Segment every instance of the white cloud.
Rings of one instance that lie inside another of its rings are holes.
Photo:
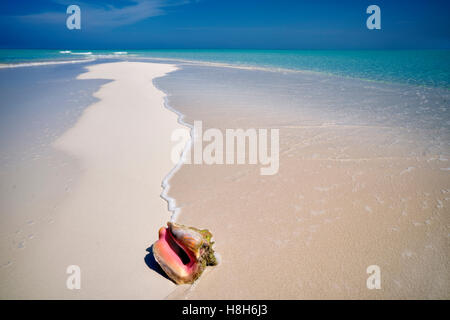
[[[102,26],[109,27],[113,27],[132,24],[144,20],[148,18],[165,14],[164,8],[171,6],[177,6],[189,3],[189,1],[185,0],[130,0],[128,5],[121,7],[108,4],[99,5],[85,2],[81,2],[73,0],[55,0],[54,2],[65,6],[61,12],[48,12],[19,16],[15,17],[25,22],[48,24],[55,24],[64,23],[67,17],[65,10],[67,5],[76,4],[81,8],[82,23],[91,27],[98,27]]]

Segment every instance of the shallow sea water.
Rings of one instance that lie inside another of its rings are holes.
[[[286,298],[290,299],[307,298],[448,298],[449,278],[449,198],[450,114],[450,93],[447,89],[368,81],[308,72],[272,72],[234,68],[181,64],[181,69],[155,81],[156,85],[168,94],[169,105],[184,114],[187,123],[202,119],[204,128],[217,128],[223,131],[228,128],[280,128],[280,171],[272,176],[260,176],[258,165],[184,165],[172,178],[170,196],[175,198],[180,209],[179,221],[184,224],[210,228],[215,236],[217,249],[223,258],[223,264],[214,269],[191,290],[180,289],[173,294],[172,298]],[[384,290],[367,290],[366,285],[366,268],[374,263],[382,268]]]

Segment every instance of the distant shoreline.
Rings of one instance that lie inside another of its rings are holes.
[[[61,63],[65,60],[81,61],[89,59],[100,59],[137,60],[157,60],[172,63],[193,63],[206,65],[280,72],[306,72],[321,73],[341,77],[359,79],[369,81],[392,83],[430,87],[438,87],[450,89],[450,50],[236,50],[214,50],[210,49],[192,50],[102,50],[29,50],[0,49],[0,68],[25,66],[29,64],[49,64],[49,60],[55,60],[55,63]]]

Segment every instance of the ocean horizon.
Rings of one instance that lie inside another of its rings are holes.
[[[29,49],[0,49],[0,66],[5,67],[14,67],[76,62],[94,61],[98,59],[118,59],[125,60],[148,59],[161,59],[178,62],[193,62],[211,64],[220,64],[243,68],[259,68],[265,70],[279,72],[315,72],[373,81],[445,88],[450,90],[450,50],[274,50],[204,49],[173,49],[129,50],[125,49],[107,50],[71,50],[63,49],[59,50]]]

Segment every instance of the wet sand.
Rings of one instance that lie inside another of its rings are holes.
[[[129,62],[92,65],[88,67],[89,72],[80,75],[78,79],[110,79],[94,95],[98,100],[86,109],[73,127],[68,130],[53,143],[56,152],[64,154],[66,163],[73,163],[75,179],[68,187],[50,218],[44,215],[14,233],[23,216],[8,212],[10,220],[2,220],[2,260],[9,259],[0,270],[0,296],[5,299],[31,298],[46,299],[162,299],[176,286],[158,272],[147,250],[157,238],[157,231],[170,217],[166,203],[161,197],[161,182],[173,166],[170,157],[170,136],[173,130],[182,126],[177,123],[177,115],[163,107],[164,94],[153,86],[152,79],[176,70],[173,65]],[[81,290],[69,290],[66,286],[67,275],[66,270],[69,265],[78,265],[81,270]],[[24,175],[15,192],[20,194],[31,179],[30,175]],[[16,239],[27,236],[31,227],[34,238],[26,238],[23,246],[17,246]],[[42,189],[52,189],[52,180],[41,177]],[[35,208],[27,208],[31,212],[42,212]],[[53,196],[49,201],[56,201]]]
[[[181,70],[156,82],[169,93],[169,104],[186,115],[186,121],[202,120],[205,128],[220,128],[224,134],[226,128],[280,128],[280,171],[273,176],[261,176],[258,165],[183,165],[171,180],[170,196],[176,199],[181,210],[177,220],[181,223],[209,229],[213,232],[222,262],[219,266],[210,269],[192,286],[179,286],[168,298],[179,299],[449,299],[449,272],[449,213],[450,189],[448,153],[448,126],[443,118],[414,112],[425,106],[442,103],[445,109],[446,100],[432,90],[340,79],[338,85],[325,83],[326,78],[317,77],[314,82],[306,76],[305,84],[298,79],[298,92],[305,97],[295,100],[298,106],[283,108],[288,99],[275,101],[283,95],[270,96],[272,88],[281,84],[276,82],[266,87],[261,79],[271,76],[261,74],[249,75],[245,86],[240,86],[241,80],[234,72],[215,69],[213,77],[216,81],[209,79],[206,71]],[[372,265],[380,266],[381,273],[381,289],[369,290],[366,285],[369,275],[365,270]],[[389,110],[404,102],[411,110],[400,113],[377,113],[375,102]],[[301,86],[314,85],[320,89],[319,93]],[[374,116],[360,113],[363,108],[373,112]],[[329,89],[339,87],[335,95]]]

